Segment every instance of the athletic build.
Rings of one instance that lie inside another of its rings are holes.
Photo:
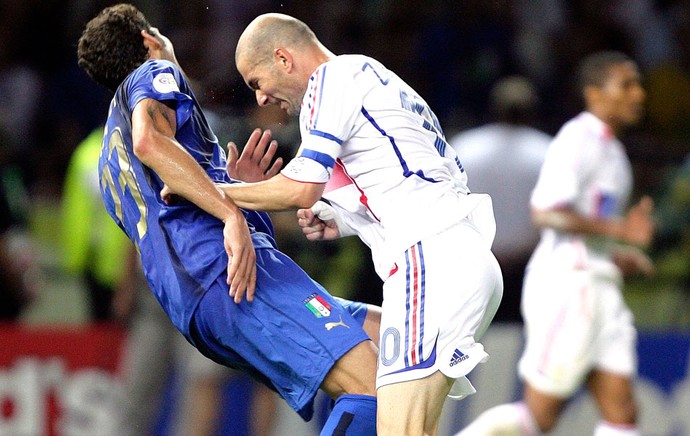
[[[347,302],[341,305],[274,246],[272,225],[266,213],[239,210],[213,183],[232,183],[226,172],[226,158],[175,58],[171,42],[148,24],[143,15],[131,5],[118,5],[104,10],[88,24],[79,42],[79,63],[93,78],[115,90],[108,117],[99,167],[102,194],[107,210],[138,248],[146,277],[156,297],[179,331],[206,356],[223,365],[243,370],[275,390],[306,420],[311,419],[315,394],[320,386],[337,402],[322,434],[332,434],[337,428],[353,435],[373,434],[375,427],[374,381],[376,349],[361,326],[367,316],[366,306]],[[166,205],[159,194],[165,183],[189,200]],[[263,135],[259,147],[265,147],[271,135]],[[251,149],[259,139],[255,133],[248,144]],[[260,175],[268,168],[257,168]]]
[[[299,114],[302,142],[297,155],[279,175],[259,183],[225,185],[224,190],[241,207],[259,210],[306,208],[298,212],[299,220],[311,239],[356,234],[371,248],[376,270],[385,283],[377,382],[378,406],[378,432],[382,435],[410,435],[435,434],[446,394],[461,398],[475,391],[465,376],[488,356],[477,340],[496,312],[502,289],[500,270],[490,250],[495,228],[489,196],[470,194],[463,169],[446,140],[436,117],[421,97],[401,79],[372,58],[358,55],[336,56],[325,48],[304,23],[283,14],[266,14],[255,19],[242,34],[236,52],[236,65],[261,106],[274,104],[295,115]],[[332,204],[317,202],[322,196]]]
[[[517,369],[525,384],[524,401],[498,406],[487,411],[460,434],[469,436],[489,434],[514,434],[533,435],[552,430],[568,400],[585,383],[597,404],[603,419],[594,431],[597,436],[633,436],[639,434],[636,425],[637,413],[632,384],[636,371],[636,333],[631,313],[625,304],[621,290],[623,273],[652,271],[651,261],[635,246],[644,246],[650,242],[653,232],[651,199],[645,197],[625,214],[632,187],[632,170],[623,146],[616,136],[623,129],[634,124],[641,118],[645,96],[637,66],[624,54],[617,52],[602,52],[591,55],[583,61],[580,72],[581,88],[587,109],[564,125],[550,145],[531,199],[533,221],[541,230],[541,239],[527,267],[523,289],[522,308],[525,323],[526,347]]]

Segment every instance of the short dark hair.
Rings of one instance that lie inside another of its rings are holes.
[[[578,84],[581,92],[588,86],[602,87],[607,79],[610,67],[626,63],[635,63],[630,57],[624,53],[619,51],[612,50],[610,51],[602,51],[591,54],[586,57],[581,61],[578,71]]]
[[[78,42],[78,65],[95,81],[114,91],[127,76],[131,72],[148,59],[148,50],[144,44],[141,34],[142,30],[150,30],[151,26],[141,11],[130,4],[118,4],[104,9],[94,18],[88,22]]]

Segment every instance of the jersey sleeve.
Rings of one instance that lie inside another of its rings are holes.
[[[334,63],[325,63],[310,76],[308,87],[303,100],[300,115],[300,127],[302,143],[295,157],[282,172],[286,177],[307,182],[325,183],[329,178],[336,160],[340,154],[341,145],[350,138],[355,120],[362,108],[362,98],[354,82],[354,73],[347,66]]]
[[[193,99],[183,91],[188,89],[186,80],[177,66],[169,62],[161,61],[149,61],[142,67],[136,70],[130,84],[128,104],[131,112],[142,99],[149,98],[162,102],[175,102],[177,126],[181,126],[191,117],[193,110]]]
[[[588,172],[588,159],[592,157],[585,148],[588,140],[579,132],[570,130],[563,130],[552,142],[546,154],[537,183],[531,195],[531,206],[542,210],[568,206],[573,204],[579,195],[582,184]]]

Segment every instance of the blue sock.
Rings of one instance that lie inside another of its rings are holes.
[[[329,416],[319,436],[376,436],[376,397],[372,396],[347,394],[348,395],[342,395],[337,399]]]

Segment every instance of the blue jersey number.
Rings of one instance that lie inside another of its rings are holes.
[[[148,208],[145,201],[131,163],[131,158],[127,152],[119,129],[115,129],[110,135],[108,139],[108,147],[103,149],[103,153],[107,153],[106,160],[111,161],[117,159],[119,170],[117,177],[117,184],[108,165],[103,166],[101,177],[101,183],[103,190],[111,196],[115,207],[115,215],[120,222],[124,223],[123,202],[123,198],[128,190],[137,207],[140,215],[137,224],[138,241],[142,239],[146,233],[147,229],[147,222]]]

